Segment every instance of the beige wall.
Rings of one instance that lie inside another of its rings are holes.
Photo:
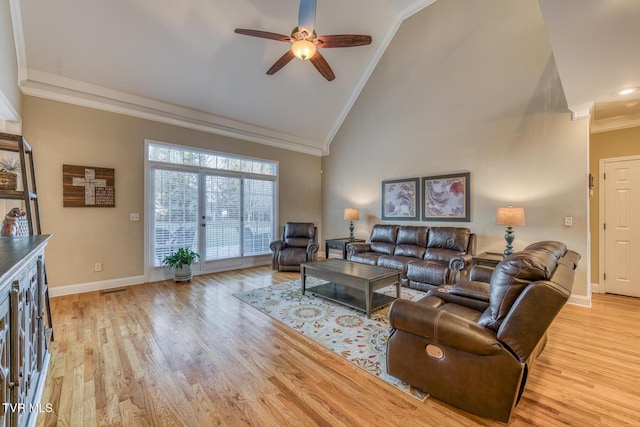
[[[294,221],[309,221],[321,225],[321,159],[318,157],[116,114],[28,96],[24,98],[24,134],[34,149],[43,232],[54,234],[47,249],[47,270],[50,286],[75,285],[144,275],[144,221],[135,222],[129,221],[129,212],[144,213],[144,140],[149,139],[278,161],[280,170],[279,183],[279,222]],[[115,168],[116,186],[116,208],[62,208],[62,164]],[[95,262],[103,262],[103,272],[93,272]]]
[[[6,99],[17,113],[21,116],[21,94],[18,87],[18,71],[13,30],[9,5],[9,1],[2,1],[0,4],[0,90]],[[0,131],[11,131],[11,128],[6,128],[2,119],[0,119]]]
[[[535,0],[470,2],[466,0],[440,0],[405,21],[382,58],[330,147],[330,155],[323,158],[323,238],[345,236],[348,228],[341,213],[346,206],[361,208],[360,220],[356,222],[356,237],[367,238],[372,226],[381,221],[381,180],[467,171],[471,172],[471,223],[418,222],[414,224],[468,226],[479,236],[479,251],[502,251],[504,247],[504,227],[495,225],[496,208],[510,204],[526,208],[526,226],[516,228],[515,250],[535,241],[550,239],[561,241],[584,256],[575,280],[574,296],[588,303],[587,255],[588,201],[586,182],[588,174],[588,124],[587,120],[571,121],[538,4]],[[563,227],[564,216],[573,216],[573,228]]]
[[[589,169],[594,178],[593,196],[590,199],[589,205],[591,214],[590,219],[591,245],[592,262],[591,263],[591,279],[593,283],[599,283],[599,254],[600,234],[599,223],[600,219],[599,214],[599,178],[601,173],[599,169],[599,163],[601,159],[632,156],[640,155],[640,127],[636,127],[626,129],[592,134],[590,140],[590,160]]]

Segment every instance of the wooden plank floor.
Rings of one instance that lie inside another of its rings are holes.
[[[179,284],[169,281],[126,287],[124,291],[103,294],[94,292],[51,299],[56,340],[51,347],[51,362],[41,403],[52,403],[55,412],[40,414],[37,426],[424,426],[483,426],[504,424],[472,416],[431,398],[422,403],[399,391],[233,297],[233,293],[298,278],[298,273],[274,273],[265,267],[195,277],[191,283]],[[549,331],[549,342],[529,378],[528,385],[509,425],[519,426],[637,426],[640,422],[640,299],[595,294],[592,309],[566,305]]]

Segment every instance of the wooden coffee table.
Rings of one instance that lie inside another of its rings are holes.
[[[401,295],[400,270],[386,268],[337,259],[329,259],[301,264],[301,271],[302,293],[308,292],[364,312],[369,319],[372,312],[391,303]],[[374,291],[390,285],[396,285],[396,297],[388,296]],[[307,288],[306,277],[313,277],[330,282]]]

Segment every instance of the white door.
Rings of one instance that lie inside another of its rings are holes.
[[[604,200],[604,284],[605,292],[640,297],[640,158],[630,160],[606,161],[605,166],[604,187],[605,191]]]

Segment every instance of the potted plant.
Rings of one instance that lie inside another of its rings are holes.
[[[0,189],[9,190],[17,190],[17,174],[20,173],[21,169],[20,161],[11,157],[0,159]]]
[[[182,247],[177,249],[165,257],[161,263],[174,269],[174,278],[176,282],[190,281],[192,274],[191,264],[201,256],[188,247]]]

